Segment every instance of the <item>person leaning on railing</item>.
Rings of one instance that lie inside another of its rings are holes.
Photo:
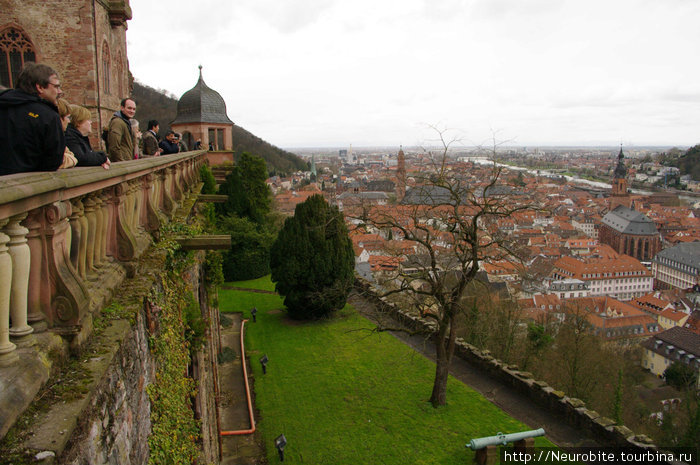
[[[59,97],[57,100],[57,107],[63,131],[65,132],[71,120],[70,111],[70,104],[64,99]],[[63,161],[59,167],[59,169],[67,169],[75,167],[77,165],[78,161],[71,149],[66,144],[64,151]]]
[[[101,151],[93,151],[90,145],[88,136],[92,128],[92,116],[89,110],[84,107],[77,105],[72,105],[70,114],[71,120],[66,131],[66,142],[67,146],[74,154],[78,162],[78,166],[101,166],[105,169],[109,169],[111,163],[106,154]]]
[[[17,88],[3,91],[0,95],[0,175],[37,171],[56,171],[64,160],[65,139],[57,109],[57,99],[61,93],[58,75],[52,68],[44,64],[26,63],[17,79]]]

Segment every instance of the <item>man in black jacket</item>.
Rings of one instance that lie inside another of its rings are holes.
[[[57,99],[61,95],[58,74],[50,67],[43,64],[27,63],[19,75],[17,81],[17,88],[5,91],[0,94],[0,175],[37,171],[56,171],[62,162],[66,144],[65,138],[57,108]]]
[[[162,155],[174,154],[179,152],[179,149],[174,131],[170,130],[166,133],[165,139],[160,142],[159,146],[162,150]]]

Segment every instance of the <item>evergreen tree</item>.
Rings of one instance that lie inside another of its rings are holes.
[[[314,195],[296,207],[294,217],[287,218],[270,252],[270,265],[277,292],[285,297],[284,302],[291,317],[295,319],[311,319],[323,317],[344,306],[353,281],[354,257],[352,246],[343,217],[337,207],[330,206],[321,195]]]
[[[270,274],[269,260],[270,248],[275,238],[275,234],[264,225],[255,223],[247,218],[240,218],[233,216],[222,218],[221,229],[231,236],[231,248],[224,253],[223,262],[223,276],[226,281],[233,281],[254,279]]]
[[[227,177],[225,183],[220,186],[219,193],[228,196],[228,201],[222,204],[218,204],[217,208],[220,215],[235,215],[250,218],[253,222],[261,223],[270,209],[271,198],[269,189],[266,183],[267,175],[267,168],[264,160],[260,157],[243,153],[231,173]]]

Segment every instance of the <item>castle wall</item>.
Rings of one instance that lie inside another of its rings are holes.
[[[32,42],[35,48],[37,62],[48,64],[58,72],[65,98],[71,103],[85,106],[92,111],[96,128],[106,125],[110,115],[119,108],[119,101],[131,91],[126,45],[126,21],[110,21],[110,10],[114,19],[114,7],[102,0],[63,1],[59,0],[4,0],[0,15],[0,31],[8,26],[19,27]],[[109,89],[105,90],[102,61],[104,49],[109,50],[110,64]],[[98,144],[97,130],[93,130],[92,143]],[[128,1],[119,5],[128,7]]]

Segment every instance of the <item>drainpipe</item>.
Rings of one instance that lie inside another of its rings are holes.
[[[247,373],[244,340],[244,326],[247,319],[242,320],[240,335],[241,354],[243,373],[245,384],[248,409],[251,427],[250,429],[229,431],[220,431],[220,436],[246,435],[255,433],[256,427],[252,405],[250,390]]]

